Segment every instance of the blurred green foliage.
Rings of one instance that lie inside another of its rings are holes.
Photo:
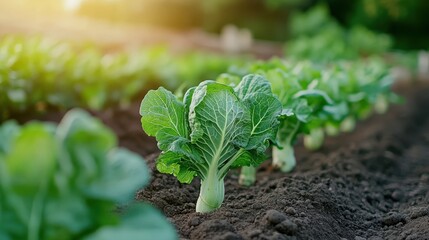
[[[135,192],[149,183],[149,172],[143,159],[138,155],[127,150],[117,147],[117,140],[113,132],[87,113],[80,110],[73,110],[67,113],[58,127],[52,124],[32,122],[21,127],[15,121],[9,121],[0,126],[0,240],[24,239],[35,240],[41,239],[45,240],[70,239],[102,240],[126,239],[131,240],[160,238],[161,239],[177,239],[176,232],[170,223],[155,209],[147,204],[133,204],[125,207],[122,213],[115,213],[116,204],[129,204],[133,201]]]
[[[343,27],[348,28],[358,25],[364,26],[372,31],[378,32],[382,32],[391,36],[394,40],[394,47],[400,49],[428,49],[429,35],[429,31],[427,31],[427,9],[429,9],[429,1],[421,0],[347,0],[349,1],[337,0],[266,0],[266,2],[275,2],[278,7],[282,7],[291,6],[292,2],[291,12],[304,12],[315,6],[322,4],[328,7],[331,17],[340,23]]]
[[[271,84],[274,92],[279,98],[285,108],[292,106],[298,107],[297,102],[304,101],[309,113],[301,127],[301,131],[308,133],[314,128],[323,127],[327,124],[340,125],[346,118],[361,119],[367,118],[373,112],[384,113],[390,103],[395,103],[400,100],[396,94],[392,93],[391,88],[394,80],[390,73],[390,67],[383,59],[375,57],[350,61],[340,60],[326,63],[307,61],[284,60],[275,58],[268,61],[259,61],[252,63],[245,67],[220,76],[217,81],[227,84],[236,83],[238,78],[247,74],[259,74],[265,76]],[[378,105],[385,104],[377,109]]]
[[[234,57],[226,57],[214,54],[198,52],[190,52],[178,54],[173,54],[165,47],[156,47],[110,53],[105,53],[99,48],[92,45],[76,46],[70,43],[58,41],[40,37],[25,38],[21,37],[4,37],[0,42],[0,119],[5,119],[13,112],[19,112],[34,109],[38,111],[43,111],[50,107],[65,109],[78,106],[93,109],[101,109],[114,105],[126,105],[135,99],[141,98],[149,88],[156,86],[163,85],[170,89],[194,85],[205,79],[213,79],[219,74],[226,71],[230,65],[242,62],[244,58]]]
[[[329,13],[329,11],[325,5],[319,5],[303,13],[297,13],[293,15],[290,24],[290,30],[292,38],[286,44],[286,56],[291,58],[300,59],[310,59],[316,61],[331,61],[337,59],[351,59],[384,53],[390,49],[392,45],[392,40],[388,35],[376,33],[369,30],[361,25],[357,25],[349,29],[343,28]]]
[[[421,48],[425,49],[429,49],[429,36],[427,16],[427,12],[429,8],[429,1],[421,0],[358,0],[360,1],[355,0],[353,4],[354,8],[350,10],[349,15],[344,17],[347,24],[350,25],[358,23],[362,24],[373,30],[387,33],[391,35],[395,38],[395,47],[402,49],[417,49]]]

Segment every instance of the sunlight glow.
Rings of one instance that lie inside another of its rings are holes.
[[[64,2],[64,9],[68,11],[74,11],[79,8],[79,7],[81,4],[82,0],[63,0]]]

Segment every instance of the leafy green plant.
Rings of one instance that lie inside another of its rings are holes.
[[[274,59],[267,62],[259,62],[251,65],[246,71],[253,73],[261,74],[266,77],[273,87],[273,92],[279,99],[282,104],[283,114],[281,120],[280,127],[277,136],[277,140],[280,146],[274,146],[272,155],[273,161],[273,165],[285,172],[289,172],[295,167],[296,163],[293,146],[299,135],[310,131],[310,123],[318,120],[323,115],[333,115],[337,109],[334,102],[323,89],[316,88],[317,84],[317,79],[321,77],[321,69],[313,68],[307,63],[302,63],[293,65],[279,59]],[[242,179],[253,179],[250,176],[246,177],[244,172]],[[328,104],[331,107],[327,108]]]
[[[142,102],[140,110],[142,125],[145,132],[150,136],[155,136],[162,152],[157,161],[157,168],[160,172],[172,174],[182,183],[190,183],[196,175],[201,179],[201,185],[200,194],[196,206],[196,212],[211,212],[220,207],[224,199],[224,179],[230,167],[249,166],[257,166],[262,161],[266,159],[265,150],[276,141],[276,136],[282,107],[278,99],[272,94],[270,84],[264,77],[256,75],[246,75],[235,88],[212,81],[206,81],[188,90],[185,95],[183,101],[179,101],[177,97],[162,87],[157,90],[149,91]]]
[[[282,124],[277,137],[279,144],[282,148],[277,147],[273,147],[273,166],[284,172],[290,172],[296,166],[296,161],[293,146],[300,135],[313,130],[310,127],[312,122],[317,120],[320,115],[325,114],[332,114],[328,111],[337,111],[334,107],[328,109],[324,106],[334,105],[332,99],[322,90],[315,88],[313,84],[316,76],[308,77],[295,75],[278,70],[268,71],[269,77],[273,82],[273,86],[277,86],[278,91],[275,93],[282,97],[281,100],[284,111],[290,113],[290,116],[282,121]],[[285,73],[287,77],[285,78]]]
[[[393,80],[389,73],[389,66],[377,58],[369,58],[355,62],[339,61],[328,64],[315,63],[306,61],[297,62],[288,60],[275,59],[253,63],[245,68],[232,71],[228,74],[221,74],[216,81],[236,86],[241,75],[249,73],[264,75],[273,87],[273,92],[279,99],[282,104],[283,111],[280,126],[277,137],[278,146],[274,146],[272,155],[273,165],[285,172],[291,171],[296,166],[296,161],[293,146],[299,136],[303,136],[305,146],[311,150],[316,150],[322,146],[325,136],[325,131],[329,135],[336,135],[342,131],[347,132],[353,130],[357,121],[368,116],[373,112],[385,112],[390,103],[397,102],[399,98],[390,90]],[[251,185],[256,179],[254,175],[257,170],[248,167],[241,169],[240,184]]]
[[[133,199],[135,192],[148,183],[149,173],[144,161],[140,156],[125,149],[116,147],[116,136],[100,122],[81,110],[71,110],[63,119],[59,126],[37,122],[31,122],[21,127],[15,121],[8,121],[0,127],[0,240],[21,239],[35,240],[40,239],[75,239],[98,240],[121,239],[136,239],[161,237],[163,239],[177,239],[175,230],[159,212],[149,205],[144,203],[127,206],[121,214],[115,213],[116,204],[129,204]]]
[[[290,20],[289,27],[289,31],[292,38],[295,38],[301,36],[313,36],[320,32],[322,28],[323,29],[334,27],[339,27],[334,18],[331,17],[327,5],[320,4],[315,6],[304,12],[297,11],[292,13]]]

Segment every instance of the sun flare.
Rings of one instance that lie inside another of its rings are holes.
[[[64,9],[68,11],[74,11],[81,5],[82,1],[83,0],[63,0],[64,2]]]

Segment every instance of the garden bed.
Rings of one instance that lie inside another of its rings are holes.
[[[238,171],[233,171],[225,178],[225,201],[220,209],[210,214],[195,213],[195,205],[199,190],[199,183],[197,179],[190,185],[180,184],[175,177],[159,173],[154,169],[151,185],[137,194],[137,199],[151,202],[165,213],[175,225],[181,237],[185,239],[391,239],[429,239],[429,110],[426,105],[429,101],[429,84],[421,84],[402,86],[396,91],[406,98],[406,104],[392,107],[387,114],[374,116],[358,125],[356,131],[326,140],[324,147],[319,151],[311,153],[299,145],[296,151],[298,164],[296,170],[289,174],[273,171],[269,166],[268,161],[261,166],[258,172],[256,185],[252,187],[245,187],[238,185]],[[93,112],[117,133],[121,145],[144,156],[153,170],[157,151],[155,140],[145,136],[141,128],[138,111],[139,103],[135,103],[125,110],[113,109],[102,112]],[[53,112],[38,116],[23,115],[14,117],[22,123],[35,118],[42,120],[59,121],[64,113]]]
[[[429,112],[427,108],[429,85],[402,86],[399,92],[406,97],[406,103],[391,109],[387,115],[375,116],[359,124],[358,128],[352,133],[327,140],[323,150],[310,154],[301,147],[297,152],[298,163],[295,172],[288,174],[273,172],[265,163],[258,173],[256,186],[248,188],[237,185],[238,173],[234,172],[226,180],[225,204],[218,211],[207,215],[195,213],[195,202],[198,196],[198,183],[190,185],[182,185],[172,176],[155,173],[151,186],[139,194],[138,198],[152,202],[164,211],[177,227],[182,237],[193,239],[288,239],[288,235],[302,239],[429,239]]]

